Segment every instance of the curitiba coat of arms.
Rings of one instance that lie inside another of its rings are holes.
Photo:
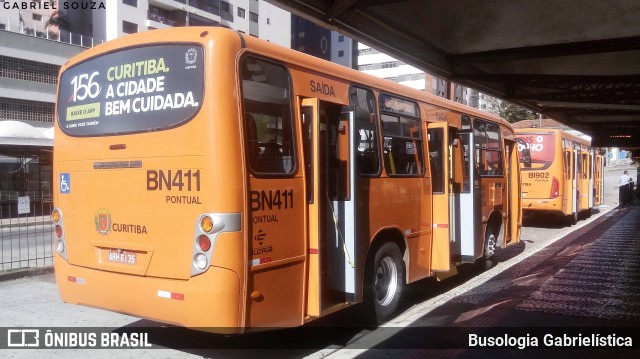
[[[95,219],[95,223],[96,231],[102,235],[106,235],[110,233],[111,229],[112,221],[111,216],[106,209],[100,209],[96,212]]]

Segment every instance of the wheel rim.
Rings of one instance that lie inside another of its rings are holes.
[[[392,258],[388,257],[384,257],[380,262],[376,270],[375,283],[374,283],[377,302],[383,306],[390,304],[394,297],[398,286],[397,279],[398,268]]]
[[[487,239],[485,254],[486,252],[486,257],[488,258],[494,255],[496,247],[496,240],[494,235],[492,234],[491,233]]]

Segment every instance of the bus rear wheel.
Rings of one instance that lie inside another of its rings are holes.
[[[482,271],[491,268],[493,264],[490,258],[493,257],[496,251],[497,243],[497,239],[496,235],[491,227],[487,225],[487,229],[485,233],[485,239],[482,257],[477,260],[476,263],[477,268]]]
[[[381,246],[376,252],[371,270],[369,283],[370,291],[369,299],[372,303],[377,323],[381,324],[389,320],[396,312],[399,308],[402,296],[405,289],[405,271],[401,251],[395,243],[389,242]]]

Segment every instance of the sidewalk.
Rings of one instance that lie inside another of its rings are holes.
[[[621,209],[615,208],[593,222],[571,233],[466,293],[452,297],[445,303],[421,316],[384,326],[377,338],[365,337],[351,343],[341,350],[332,354],[330,358],[470,358],[487,357],[496,358],[581,357],[602,357],[613,353],[612,358],[639,357],[638,344],[635,337],[632,349],[618,348],[614,349],[585,347],[549,348],[538,347],[521,350],[516,347],[468,349],[470,334],[483,335],[497,334],[523,338],[538,337],[542,343],[543,333],[570,333],[580,335],[595,331],[604,335],[613,331],[621,335],[638,332],[640,325],[640,202]]]

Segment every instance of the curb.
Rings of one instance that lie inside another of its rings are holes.
[[[18,279],[28,277],[46,274],[53,273],[55,267],[51,266],[49,267],[26,268],[4,271],[6,272],[0,272],[0,282]]]

